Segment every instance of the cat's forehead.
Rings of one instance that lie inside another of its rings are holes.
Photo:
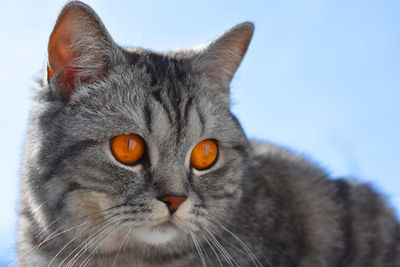
[[[229,108],[224,101],[226,95],[204,88],[200,80],[190,73],[190,68],[184,59],[179,59],[166,55],[147,53],[139,54],[131,53],[132,58],[129,64],[122,64],[109,73],[100,83],[93,84],[79,89],[68,104],[74,111],[72,122],[83,129],[85,125],[91,125],[87,132],[105,133],[103,135],[137,132],[145,135],[150,131],[154,137],[160,135],[160,139],[175,133],[185,133],[193,137],[202,132],[207,133],[207,128],[211,127],[211,132],[222,131],[223,127],[212,127],[217,121],[225,121],[230,116]]]
[[[214,106],[223,106],[229,109],[229,103],[227,106],[228,95],[216,90],[210,90],[209,83],[199,75],[193,71],[192,62],[190,59],[190,51],[176,51],[164,53],[156,53],[149,50],[135,50],[133,51],[126,50],[124,54],[127,60],[113,69],[104,79],[100,86],[98,84],[88,90],[91,96],[99,97],[105,104],[120,105],[127,105],[133,108],[141,107],[145,106],[148,101],[155,102],[163,106],[181,107],[184,102],[188,102],[192,105],[208,106],[202,102],[212,102]]]
[[[190,65],[185,58],[179,58],[169,55],[150,52],[146,50],[140,52],[136,51],[132,52],[125,51],[126,60],[112,68],[104,78],[96,83],[85,85],[76,91],[70,104],[74,106],[100,108],[104,105],[117,105],[122,106],[127,105],[133,108],[144,105],[146,99],[153,98],[158,102],[174,102],[186,97],[200,98],[199,101],[205,96],[198,96],[201,86],[194,76],[190,74]]]
[[[155,87],[182,84],[183,85],[189,82],[191,67],[187,59],[187,55],[178,52],[164,53],[156,53],[148,50],[130,49],[126,49],[124,55],[130,67],[129,70],[134,72],[138,72],[150,79],[149,87]]]

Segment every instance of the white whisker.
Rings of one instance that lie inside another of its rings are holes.
[[[82,241],[80,245],[79,245],[68,254],[59,265],[60,266],[71,256],[73,255],[75,251],[76,251],[81,247],[82,247],[68,262],[65,266],[65,267],[73,265],[77,259],[78,255],[79,255],[86,249],[85,245],[85,241],[86,242],[90,243],[91,242],[98,237],[103,234],[102,232],[106,230],[109,225],[108,226],[107,224],[103,226],[93,234],[91,235],[83,241]]]
[[[108,232],[109,234],[101,241],[99,243],[92,251],[81,263],[79,266],[79,267],[83,267],[87,265],[88,264],[90,259],[96,251],[104,242],[106,240],[117,230],[121,229],[124,225],[116,225]]]
[[[205,234],[204,236],[203,234],[203,237],[207,243],[208,244],[215,255],[221,267],[222,267],[222,263],[219,257],[217,252],[215,251],[214,246],[210,242]]]
[[[66,245],[62,247],[59,251],[53,258],[48,265],[48,267],[51,266],[51,265],[63,250],[71,244],[74,240],[78,238],[78,236],[76,236],[70,240]]]
[[[200,249],[198,242],[193,232],[190,232],[191,237],[195,245],[196,249],[198,253],[202,263],[204,267],[207,267],[206,264],[203,253],[202,252]]]
[[[219,249],[224,256],[224,257],[230,265],[231,266],[236,265],[234,266],[239,266],[238,264],[228,252],[217,239],[210,231],[207,227],[203,225],[203,229],[209,234],[214,243]]]
[[[121,250],[124,245],[124,244],[126,241],[131,231],[131,229],[129,229],[129,230],[122,242],[118,250],[112,266],[114,267],[117,261],[117,259]]]

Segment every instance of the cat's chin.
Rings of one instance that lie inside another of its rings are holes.
[[[180,230],[170,223],[166,223],[153,227],[140,229],[140,231],[135,232],[136,237],[141,241],[144,243],[151,245],[162,245],[172,241],[179,235]]]

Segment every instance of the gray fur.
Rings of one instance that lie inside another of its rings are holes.
[[[103,29],[102,50],[96,49],[96,55],[102,52],[108,68],[100,73],[90,61],[96,59],[87,54],[82,61],[98,78],[94,81],[78,82],[72,94],[66,99],[63,87],[54,79],[41,81],[31,115],[22,171],[18,244],[18,266],[84,266],[231,266],[400,266],[400,226],[385,201],[366,184],[357,184],[345,179],[333,180],[321,169],[308,160],[285,149],[270,144],[249,142],[229,107],[229,83],[246,50],[253,31],[252,23],[241,23],[202,50],[187,50],[158,53],[142,49],[118,47],[107,33],[94,11],[80,2],[70,2],[64,9],[75,7],[84,9],[88,15],[84,20],[95,21],[96,29]],[[137,133],[146,141],[147,153],[139,166],[124,166],[113,158],[109,149],[109,140],[116,135]],[[189,167],[189,157],[192,149],[199,141],[211,138],[217,140],[220,148],[218,162],[208,170],[196,171]],[[189,198],[173,216],[181,219],[178,226],[156,226],[155,217],[168,211],[166,206],[156,199],[165,195],[185,195]],[[161,238],[171,238],[158,244],[149,244],[143,234],[154,225]],[[169,233],[175,228],[173,237],[162,233],[163,229]],[[122,226],[111,233],[114,226]],[[88,54],[92,50],[84,46]]]

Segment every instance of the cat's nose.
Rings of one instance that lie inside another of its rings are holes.
[[[168,208],[171,215],[179,208],[179,206],[188,198],[184,196],[165,196],[167,197],[158,198],[158,199],[166,204]]]

